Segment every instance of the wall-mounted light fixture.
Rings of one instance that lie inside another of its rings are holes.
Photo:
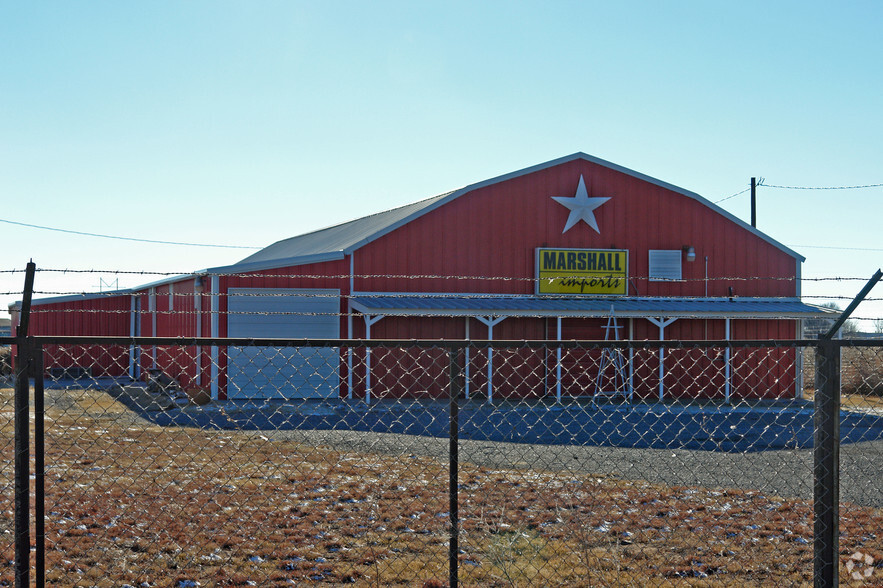
[[[195,292],[200,293],[204,292],[205,288],[204,277],[201,275],[197,275],[194,282],[194,288]]]
[[[695,250],[693,246],[683,245],[682,249],[685,254],[687,262],[694,262],[696,259],[696,254]]]

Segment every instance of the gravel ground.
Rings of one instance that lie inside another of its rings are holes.
[[[772,496],[811,499],[813,494],[812,475],[812,450],[755,452],[737,454],[702,451],[570,446],[526,444],[460,440],[460,462],[491,468],[581,472],[672,485],[751,489]],[[421,455],[447,460],[449,444],[447,439],[392,434],[345,431],[312,431],[290,430],[266,432],[275,439],[286,439],[353,452],[374,452],[391,455]],[[883,441],[845,445],[841,450],[841,500],[865,506],[883,507],[883,476],[880,465],[883,461]]]

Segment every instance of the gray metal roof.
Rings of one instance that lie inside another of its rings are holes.
[[[229,272],[250,271],[340,259],[372,241],[468,192],[576,160],[585,160],[614,170],[694,199],[767,242],[803,262],[804,257],[697,194],[610,162],[579,152],[567,156],[463,187],[459,189],[411,204],[305,234],[278,241],[232,265],[207,269],[206,272]]]
[[[36,306],[46,304],[54,304],[68,302],[74,302],[134,294],[138,292],[138,288],[127,288],[118,290],[99,292],[76,294],[71,294],[37,299],[36,297],[32,301],[32,306]],[[19,300],[8,305],[9,311],[17,311],[21,309],[23,302]]]
[[[290,261],[298,263],[322,261],[341,258],[359,247],[428,211],[451,194],[450,192],[411,204],[298,236],[279,241],[247,257],[230,268],[253,269],[270,264],[277,267]]]
[[[740,318],[795,319],[838,316],[837,311],[804,303],[794,298],[730,298],[717,299],[681,298],[580,298],[484,295],[384,295],[356,295],[352,299],[353,308],[361,313],[374,315],[441,316],[607,317],[612,313],[619,317],[714,318]]]

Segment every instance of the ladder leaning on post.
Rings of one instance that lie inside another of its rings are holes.
[[[592,401],[594,405],[599,397],[610,397],[621,395],[630,403],[632,402],[633,390],[630,385],[627,369],[627,361],[621,348],[603,347],[599,364],[599,369]],[[605,330],[605,341],[620,340],[619,331],[622,327],[618,322],[612,305]],[[604,385],[605,379],[612,385],[612,389],[605,389]],[[612,373],[608,378],[606,373],[612,369]]]

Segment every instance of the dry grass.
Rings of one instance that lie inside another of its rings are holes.
[[[883,410],[883,347],[843,347],[841,354],[841,406],[846,409],[873,410]],[[815,349],[809,348],[804,351],[803,375],[804,381],[804,399],[813,400],[815,391]]]
[[[883,410],[883,397],[843,393],[840,400],[841,408],[847,410],[851,409],[860,410]],[[806,389],[804,392],[804,400],[814,401],[815,389]]]
[[[6,376],[10,375],[12,371],[11,369],[12,361],[11,350],[11,346],[0,346],[0,376]]]
[[[139,420],[106,394],[73,390],[49,409],[47,432],[47,579],[56,586],[288,586],[292,585],[443,586],[447,578],[448,532],[447,464],[432,458],[348,453],[242,432],[158,427]],[[730,586],[807,585],[812,581],[811,506],[805,501],[780,499],[749,491],[675,487],[580,474],[519,469],[495,470],[463,464],[460,474],[460,579],[465,586]],[[857,551],[883,562],[883,547],[876,535],[883,526],[883,512],[845,505],[841,508],[843,583],[849,580],[846,564]],[[5,543],[0,543],[0,583],[12,581],[11,507],[0,518]],[[2,392],[6,404],[0,406],[3,457],[11,459],[12,439],[8,390]],[[11,470],[6,468],[1,481],[10,489]]]
[[[841,357],[841,367],[842,373],[841,378],[842,390],[848,394],[860,395],[869,400],[874,399],[879,404],[883,396],[883,350],[879,347],[847,347],[842,350]]]

